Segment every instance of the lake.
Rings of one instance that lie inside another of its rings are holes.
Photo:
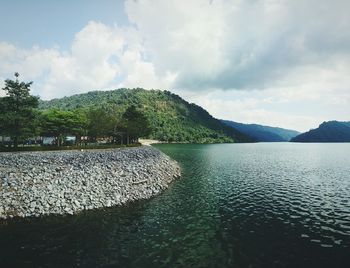
[[[75,216],[61,216],[22,220],[0,225],[0,267],[277,267],[350,267],[350,144],[255,143],[251,144],[179,145],[175,144],[155,146],[179,162],[184,176],[171,185],[169,189],[153,199],[138,202],[121,207],[85,212]]]

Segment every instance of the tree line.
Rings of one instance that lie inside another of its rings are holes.
[[[137,142],[140,137],[144,137],[150,134],[151,130],[150,125],[146,117],[136,105],[129,105],[123,113],[118,113],[109,107],[92,107],[72,110],[68,111],[55,108],[42,111],[38,109],[39,103],[39,97],[30,95],[30,88],[32,82],[27,83],[19,81],[19,74],[15,72],[15,80],[7,79],[4,86],[5,96],[0,98],[0,136],[5,137],[10,137],[9,146],[17,147],[20,143],[24,143],[28,138],[33,138],[39,136],[55,137],[55,145],[60,146],[65,145],[67,136],[71,135],[76,137],[76,143],[86,142],[96,142],[101,139],[105,139],[109,143],[129,144]]]

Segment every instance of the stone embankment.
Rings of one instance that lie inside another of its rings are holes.
[[[161,192],[175,179],[180,176],[180,169],[177,163],[161,152],[152,147],[141,147],[120,149],[102,150],[74,151],[15,153],[0,153],[0,219],[4,219],[16,217],[26,217],[53,214],[74,214],[83,210],[114,206],[141,199],[147,199]]]

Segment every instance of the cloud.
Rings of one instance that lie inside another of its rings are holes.
[[[328,86],[327,81],[332,79],[332,73],[327,75],[323,74],[324,78],[311,84],[306,84],[302,87],[292,85],[286,88],[271,88],[264,90],[252,90],[248,91],[213,89],[207,91],[200,94],[196,91],[180,90],[177,92],[186,99],[203,107],[209,111],[214,117],[245,123],[255,123],[267,125],[276,126],[303,131],[317,127],[321,122],[332,120],[349,121],[350,107],[350,96],[348,88],[344,86],[343,90],[338,90],[336,93]]]
[[[72,91],[78,93],[93,89],[103,89],[111,85],[111,83],[120,72],[118,65],[109,60],[113,57],[119,57],[123,50],[125,40],[119,34],[117,28],[112,28],[100,23],[91,21],[79,32],[75,36],[74,40],[72,44],[70,53],[65,54],[61,53],[58,57],[53,57],[51,60],[50,72],[44,84],[44,98],[55,96],[69,95]]]
[[[166,89],[172,84],[176,77],[176,75],[171,73],[172,72],[167,72],[160,77],[156,75],[153,64],[142,60],[142,53],[137,50],[128,50],[122,55],[120,63],[121,67],[124,71],[125,75],[124,81],[122,81],[117,87],[126,87],[131,88],[138,87],[142,87],[147,89],[156,88]]]
[[[175,0],[163,1],[159,0],[130,0],[125,3],[128,17],[137,27],[144,40],[145,48],[152,56],[156,72],[160,75],[167,71],[177,74],[175,87],[197,90],[204,90],[208,88],[237,89],[263,89],[273,86],[287,75],[302,66],[308,65],[321,66],[326,69],[332,66],[324,66],[324,62],[344,56],[349,59],[350,24],[346,10],[350,8],[349,1],[336,1],[336,3],[324,0],[296,1],[275,0],[259,1],[247,1],[237,0],[233,1],[217,0],[210,1],[206,0],[181,1]]]
[[[302,113],[292,112],[284,103],[276,106],[274,90],[268,93],[264,91],[254,91],[252,95],[250,91],[233,91],[213,90],[205,94],[194,94],[183,92],[182,94],[187,99],[200,105],[211,112],[214,117],[244,123],[256,123],[271,126],[281,127],[303,131],[307,130],[311,127],[315,127],[323,120],[322,116],[315,116],[308,113]]]
[[[350,8],[350,2],[343,0],[332,2],[324,0],[296,1],[279,0],[253,1],[198,0],[188,1],[171,0],[167,1],[155,0],[127,0],[126,9],[130,21],[135,24],[143,41],[144,50],[151,56],[156,76],[161,77],[166,72],[174,73],[173,89],[186,98],[205,107],[215,116],[245,122],[252,122],[276,125],[303,130],[317,126],[320,121],[335,119],[349,120],[350,108],[349,76],[350,68],[350,23],[347,12]]]
[[[33,87],[33,93],[47,99],[95,90],[106,90],[121,87],[132,87],[167,88],[176,77],[169,72],[161,78],[157,77],[154,71],[153,63],[143,59],[144,51],[137,31],[131,27],[108,26],[102,23],[91,21],[75,35],[70,51],[61,51],[59,47],[48,49],[36,47],[29,49],[22,49],[5,42],[0,42],[0,75],[7,77],[12,77],[14,72],[18,70],[23,80],[35,80]]]
[[[277,0],[255,1],[197,0],[187,1],[171,0],[167,1],[155,0],[126,0],[125,9],[131,24],[125,27],[109,26],[92,20],[79,32],[75,35],[70,51],[63,51],[58,47],[46,49],[35,47],[25,50],[4,42],[0,43],[0,74],[4,76],[17,71],[32,79],[45,75],[45,81],[36,87],[38,92],[46,98],[93,89],[103,89],[118,86],[157,88],[172,88],[203,91],[215,88],[227,90],[235,89],[242,90],[265,89],[278,87],[285,88],[298,81],[300,85],[305,85],[316,78],[317,74],[308,77],[301,75],[305,80],[301,81],[299,76],[290,80],[292,74],[301,73],[306,68],[318,69],[322,72],[331,71],[337,64],[339,81],[350,68],[350,50],[347,45],[350,41],[350,22],[347,18],[350,2],[341,0],[334,3],[325,0],[295,1]],[[332,89],[338,87],[337,81],[333,81]]]
[[[27,50],[19,48],[11,44],[4,42],[0,42],[0,72],[1,76],[13,77],[14,72],[25,73],[26,77],[38,77],[43,74],[46,70],[50,68],[50,62],[53,57],[57,57],[59,53],[56,49],[41,49],[35,46],[31,49]]]

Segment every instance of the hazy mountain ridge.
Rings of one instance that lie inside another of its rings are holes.
[[[201,107],[193,103],[189,103],[177,95],[168,91],[136,89],[124,89],[126,88],[107,91],[94,91],[53,100],[40,102],[40,108],[43,109],[57,108],[65,110],[84,109],[88,109],[92,107],[105,107],[113,110],[117,114],[121,114],[131,105],[137,106],[147,117],[150,122],[152,133],[149,138],[155,139],[163,141],[176,142],[208,143],[219,142],[251,142],[256,140],[238,131],[227,126],[219,120],[214,118],[205,110]]]
[[[293,138],[291,141],[296,142],[350,142],[350,122],[328,121],[329,122],[324,122],[317,128],[301,134]]]
[[[300,132],[293,130],[276,127],[273,127],[256,124],[247,124],[226,120],[221,120],[222,122],[235,129],[245,134],[250,136],[254,139],[260,142],[277,142],[290,141],[294,137],[300,134]]]

